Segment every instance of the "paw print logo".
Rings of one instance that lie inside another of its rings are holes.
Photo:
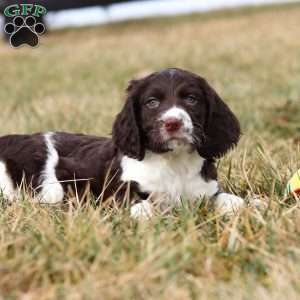
[[[43,23],[37,23],[35,18],[32,16],[28,16],[25,18],[21,16],[16,16],[11,23],[7,23],[4,28],[5,32],[10,35],[10,42],[11,46],[16,48],[22,45],[26,44],[32,47],[36,47],[39,43],[39,35],[42,35],[45,31],[45,27]]]

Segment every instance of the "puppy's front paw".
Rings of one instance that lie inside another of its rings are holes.
[[[231,215],[235,214],[241,210],[244,206],[244,200],[241,198],[232,194],[222,193],[220,193],[215,200],[215,209],[219,214],[224,215]]]
[[[153,209],[151,205],[148,200],[143,200],[142,202],[135,204],[131,207],[130,212],[131,217],[135,219],[140,220],[150,219],[153,215]]]
[[[261,212],[266,210],[268,206],[268,204],[266,200],[258,197],[259,196],[255,196],[249,199],[248,198],[249,207],[255,210],[261,211]]]

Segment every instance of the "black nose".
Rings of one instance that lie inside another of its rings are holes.
[[[165,128],[168,133],[173,133],[179,130],[182,126],[182,121],[176,118],[169,118],[165,120],[164,123]]]

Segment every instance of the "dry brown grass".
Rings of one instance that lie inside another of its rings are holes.
[[[127,211],[109,211],[100,207],[75,205],[66,210],[55,207],[42,207],[33,203],[26,197],[19,203],[8,206],[2,200],[0,218],[0,298],[7,299],[244,299],[300,299],[300,205],[292,199],[284,199],[282,195],[286,181],[300,165],[299,135],[300,101],[300,6],[294,6],[192,16],[170,19],[160,19],[76,30],[68,30],[52,33],[43,38],[39,48],[14,50],[1,43],[0,48],[1,73],[0,110],[1,123],[0,134],[58,130],[77,131],[108,136],[115,115],[119,110],[123,100],[123,91],[129,79],[144,73],[170,66],[183,67],[205,76],[226,100],[238,116],[242,124],[244,135],[237,149],[226,157],[219,166],[220,178],[225,188],[248,199],[259,196],[269,207],[263,212],[248,209],[232,220],[224,220],[200,207],[196,209],[183,208],[174,212],[171,216],[158,216],[146,224],[137,224],[128,217]]]

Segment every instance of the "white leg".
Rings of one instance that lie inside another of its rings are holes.
[[[228,215],[232,215],[240,211],[244,206],[244,200],[241,198],[232,194],[225,193],[221,193],[219,194],[218,194],[214,201],[215,208],[217,212],[223,215],[225,214]]]
[[[139,220],[146,219],[150,219],[153,215],[153,209],[151,204],[148,200],[144,200],[139,203],[133,205],[130,210],[130,214],[132,218]]]
[[[42,174],[40,179],[41,183],[41,190],[39,200],[40,203],[54,204],[62,201],[64,197],[64,193],[62,185],[58,182],[55,169],[59,161],[59,157],[52,140],[52,133],[49,133],[44,136],[48,152],[45,168]]]
[[[7,172],[6,166],[4,162],[0,161],[0,195],[1,195],[6,199],[10,201],[13,201],[15,196],[15,190],[13,184],[13,182],[11,178]]]

